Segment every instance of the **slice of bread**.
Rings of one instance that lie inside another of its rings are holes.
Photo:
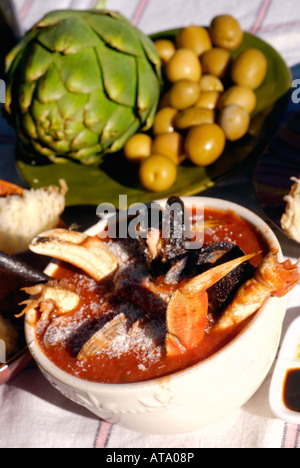
[[[54,186],[43,188],[27,190],[23,190],[21,194],[16,194],[0,197],[0,249],[6,253],[13,254],[27,250],[28,246],[32,239],[42,232],[49,230],[58,226],[61,215],[65,208],[65,196],[68,189],[65,181],[61,180],[60,187]]]
[[[300,243],[300,179],[294,177],[291,179],[294,183],[290,192],[284,199],[287,203],[285,211],[281,219],[281,225],[288,237]]]

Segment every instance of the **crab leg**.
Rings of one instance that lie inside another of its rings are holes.
[[[26,305],[26,307],[21,314],[15,317],[19,317],[22,315],[39,310],[41,314],[40,320],[47,320],[50,314],[55,311],[56,314],[62,315],[72,311],[80,304],[80,298],[76,293],[56,285],[48,284],[41,284],[22,289],[32,297],[19,305]]]
[[[270,296],[274,296],[281,297],[288,293],[299,281],[300,277],[297,264],[292,264],[290,260],[280,263],[277,258],[278,251],[271,251],[264,259],[257,269],[253,278],[249,280],[240,288],[232,302],[227,308],[215,328],[216,329],[224,329],[243,321],[257,311]]]
[[[35,253],[55,258],[69,263],[83,270],[97,281],[99,281],[116,271],[118,264],[118,260],[115,256],[100,239],[79,232],[62,229],[55,229],[50,231],[42,233],[31,242],[29,249]]]
[[[213,268],[199,275],[180,286],[172,296],[168,304],[166,322],[167,326],[166,345],[167,354],[170,356],[175,356],[183,353],[187,350],[197,346],[201,341],[205,332],[207,322],[208,300],[207,289],[208,289],[223,278],[235,268],[257,255],[257,253],[246,255]]]

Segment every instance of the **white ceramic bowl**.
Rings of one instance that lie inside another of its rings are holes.
[[[44,375],[55,388],[73,401],[83,406],[101,418],[112,423],[117,423],[129,429],[148,433],[165,434],[183,433],[199,429],[218,420],[243,406],[259,388],[267,375],[275,358],[279,343],[286,306],[285,299],[269,298],[245,330],[229,344],[210,358],[183,371],[164,377],[140,383],[118,384],[102,384],[85,381],[70,375],[58,368],[44,355],[37,342],[34,329],[28,316],[25,325],[25,329],[28,346],[31,353]],[[234,211],[257,228],[263,235],[271,247],[277,247],[281,253],[279,244],[274,234],[265,222],[252,212],[238,205],[218,199],[199,197],[182,198],[187,206],[204,203],[207,207]],[[105,226],[101,223],[87,232],[92,235],[100,232]],[[46,272],[50,273],[55,268],[52,264]]]

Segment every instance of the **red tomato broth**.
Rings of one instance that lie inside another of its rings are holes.
[[[136,310],[130,310],[130,305],[112,296],[113,283],[111,278],[100,284],[90,278],[83,272],[69,265],[60,264],[55,273],[55,277],[59,280],[62,287],[70,288],[81,296],[81,303],[75,311],[65,317],[55,319],[60,323],[57,328],[57,334],[50,339],[50,345],[46,346],[44,342],[46,327],[50,324],[37,322],[36,327],[36,333],[39,343],[47,357],[61,369],[73,375],[85,380],[104,383],[126,383],[150,380],[182,370],[199,362],[211,356],[225,346],[243,330],[249,322],[251,318],[238,325],[226,330],[216,331],[212,328],[206,333],[199,346],[187,351],[179,357],[170,357],[166,355],[164,346],[165,328],[164,317],[156,319],[151,323],[153,333],[150,338],[139,330],[137,336],[129,343],[122,337],[111,344],[111,349],[102,351],[95,357],[86,359],[80,362],[76,356],[84,342],[85,335],[95,327],[94,332],[100,328],[101,321],[109,320],[115,315],[118,308],[127,307],[130,314],[135,314]],[[245,221],[240,218],[233,212],[225,212],[210,209],[205,211],[205,219],[217,219],[222,221],[222,225],[207,230],[204,239],[204,245],[219,241],[233,242],[243,249],[246,254],[262,251],[264,252],[253,259],[253,265],[257,266],[269,249],[259,232]],[[75,332],[66,340],[64,334],[64,326],[67,331],[71,329]]]

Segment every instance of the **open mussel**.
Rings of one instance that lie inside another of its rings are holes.
[[[186,256],[188,252],[186,244],[189,239],[189,233],[190,229],[187,212],[183,202],[178,196],[171,196],[167,201],[165,208],[161,209],[157,204],[153,204],[147,205],[146,222],[146,226],[139,226],[137,238],[143,249],[145,258],[150,269],[154,275],[163,274],[167,272],[173,265]]]
[[[248,261],[240,265],[229,273],[223,278],[207,290],[209,301],[209,310],[215,314],[219,314],[233,298],[239,287],[254,275],[255,269]],[[228,242],[217,242],[201,249],[200,249],[197,262],[196,271],[196,275],[211,268],[242,256],[246,253],[235,244]]]
[[[235,244],[228,242],[217,242],[195,250],[191,250],[184,256],[176,260],[165,275],[165,283],[170,284],[176,284],[183,280],[194,277],[212,268],[245,255],[244,251]],[[220,313],[223,308],[229,303],[240,286],[242,284],[253,276],[255,269],[249,262],[246,262],[234,269],[227,275],[210,288],[207,291],[209,299],[209,310],[215,314]]]

